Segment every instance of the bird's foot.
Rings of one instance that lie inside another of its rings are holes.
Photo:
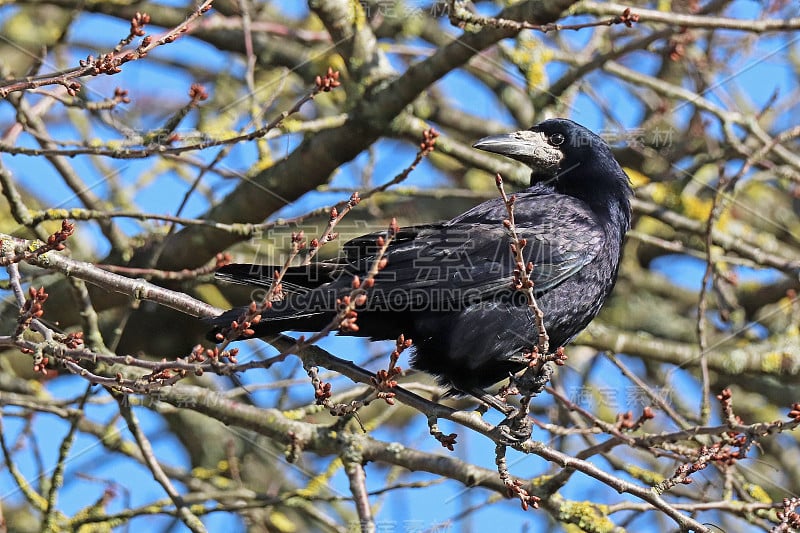
[[[533,427],[532,420],[527,415],[526,410],[520,409],[514,409],[514,412],[510,414],[501,422],[496,426],[493,432],[497,438],[496,442],[509,446],[513,446],[521,444],[531,438]]]
[[[531,367],[527,368],[518,375],[512,375],[510,378],[509,388],[513,388],[524,397],[530,398],[538,396],[544,390],[551,378],[554,371],[551,366],[546,364],[537,370]]]
[[[499,443],[512,446],[520,444],[532,437],[533,423],[528,416],[530,399],[538,395],[544,390],[552,375],[553,370],[548,364],[536,370],[530,366],[517,376],[510,376],[509,384],[505,388],[504,397],[512,393],[522,395],[521,406],[518,408],[514,408],[506,404],[502,404],[508,409],[503,411],[507,416],[496,428]]]
[[[504,402],[499,396],[492,395],[481,389],[472,389],[468,392],[483,402],[483,404],[493,407],[505,415],[505,419],[496,426],[493,431],[496,442],[506,445],[511,446],[517,445],[529,439],[532,433],[533,425],[531,419],[527,416],[528,412],[527,408],[517,408]]]

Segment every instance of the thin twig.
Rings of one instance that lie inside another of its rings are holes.
[[[41,75],[25,79],[17,79],[0,82],[0,99],[6,98],[10,93],[55,84],[63,85],[73,92],[80,90],[81,85],[73,80],[86,76],[95,76],[101,74],[115,74],[121,71],[120,66],[128,62],[138,60],[148,55],[154,48],[174,41],[188,30],[190,24],[211,8],[212,0],[204,0],[181,24],[154,39],[150,36],[145,36],[141,43],[135,50],[123,52],[122,47],[130,43],[135,35],[132,33],[128,38],[124,39],[114,51],[100,56],[96,59],[90,56],[86,61],[82,60],[80,66],[58,72]]]
[[[534,282],[529,278],[534,266],[531,262],[526,262],[522,252],[527,243],[526,239],[520,238],[516,230],[514,212],[515,196],[508,197],[504,189],[503,180],[500,174],[496,174],[495,182],[508,214],[508,219],[504,221],[504,225],[510,233],[511,239],[511,249],[515,257],[516,265],[514,272],[515,278],[514,283],[516,289],[525,295],[529,306],[533,312],[538,336],[537,348],[542,356],[549,354],[549,336],[545,328],[543,312],[536,302],[534,291]]]
[[[611,18],[576,24],[559,24],[555,23],[541,24],[506,19],[495,17],[487,17],[479,16],[469,11],[455,0],[450,0],[450,18],[452,23],[459,26],[466,24],[473,24],[479,26],[490,26],[500,28],[512,29],[518,31],[530,29],[546,33],[554,31],[575,30],[600,26],[610,26],[618,24],[623,24],[628,27],[639,20],[638,15],[632,13],[629,7],[620,8],[621,13]]]
[[[67,457],[75,439],[78,427],[78,423],[83,414],[72,419],[67,435],[62,440],[57,461],[50,478],[49,491],[47,495],[47,504],[42,521],[42,530],[49,533],[60,530],[56,522],[58,516],[55,512],[58,490],[63,486],[64,480],[63,474],[67,463]],[[86,403],[92,392],[92,386],[91,382],[87,387],[77,406],[78,412],[82,413]]]
[[[373,533],[377,530],[370,507],[366,485],[366,476],[363,465],[359,462],[351,461],[345,462],[345,471],[348,477],[350,489],[359,519],[361,532],[364,533]]]
[[[114,396],[117,401],[120,412],[127,422],[128,427],[139,447],[145,462],[156,480],[161,485],[176,507],[178,516],[186,526],[194,533],[205,533],[206,529],[198,517],[194,515],[161,467],[156,458],[149,440],[142,430],[136,416],[127,400],[127,396],[116,392]]]
[[[198,142],[190,142],[186,144],[175,146],[180,140],[180,136],[172,135],[165,139],[163,143],[153,143],[141,148],[130,148],[110,149],[106,147],[85,147],[70,149],[30,149],[0,143],[0,151],[12,154],[37,156],[46,155],[56,155],[70,157],[83,154],[98,155],[119,159],[140,159],[150,157],[154,155],[180,154],[190,151],[207,149],[211,147],[237,144],[258,139],[265,136],[270,131],[281,125],[286,118],[295,113],[307,102],[312,100],[321,92],[327,92],[339,85],[338,72],[330,70],[325,77],[320,77],[313,90],[301,98],[288,110],[282,112],[274,119],[264,126],[249,132],[216,139],[205,138]]]

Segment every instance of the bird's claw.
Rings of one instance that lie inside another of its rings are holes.
[[[550,365],[546,364],[537,372],[530,372],[530,369],[527,369],[517,376],[511,378],[519,393],[524,396],[533,397],[537,396],[543,391],[550,380],[554,371]]]
[[[531,437],[533,426],[531,419],[527,416],[528,412],[527,407],[523,410],[515,407],[507,403],[500,397],[491,395],[479,388],[468,389],[468,393],[479,399],[483,405],[478,409],[484,413],[489,405],[505,415],[504,420],[497,425],[493,431],[496,442],[509,446],[513,446],[518,445],[527,440]]]
[[[531,419],[525,413],[521,413],[518,409],[516,409],[494,428],[498,443],[510,446],[518,445],[526,441],[532,436],[533,426]]]

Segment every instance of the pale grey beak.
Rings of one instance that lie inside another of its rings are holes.
[[[560,149],[548,143],[545,133],[524,130],[513,133],[489,136],[481,139],[472,145],[473,147],[481,150],[506,156],[526,164],[536,173],[553,172],[557,171],[558,167],[564,156]]]

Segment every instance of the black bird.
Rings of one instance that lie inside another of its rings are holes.
[[[498,198],[485,202],[447,222],[400,228],[385,255],[389,263],[379,274],[357,319],[358,331],[341,334],[365,336],[375,340],[396,338],[401,333],[415,341],[412,367],[433,374],[454,393],[475,393],[522,368],[520,353],[536,345],[537,333],[533,316],[523,296],[511,287],[515,262],[504,220],[509,217],[502,199]],[[515,211],[517,233],[528,242],[522,253],[535,264],[531,277],[552,348],[565,345],[594,319],[616,282],[624,237],[631,220],[629,180],[602,138],[568,119],[550,119],[524,131],[482,138],[473,147],[516,159],[532,168],[530,188],[516,194]],[[319,331],[331,322],[337,311],[336,299],[350,293],[353,275],[365,277],[377,255],[376,239],[387,232],[377,232],[347,242],[339,259],[289,268],[283,282],[286,298],[268,310],[254,328],[256,336],[268,336],[287,331]],[[268,287],[277,266],[235,264],[223,267],[216,273],[220,280]],[[211,320],[217,327],[208,338],[240,316],[245,308],[236,308]]]

